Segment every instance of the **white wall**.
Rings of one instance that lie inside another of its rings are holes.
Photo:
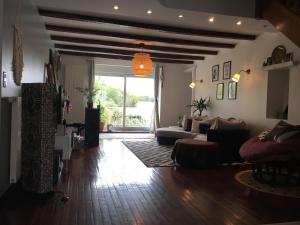
[[[46,32],[43,19],[38,14],[37,9],[31,2],[31,0],[4,0],[4,18],[3,46],[2,55],[3,53],[2,62],[2,69],[7,72],[7,79],[8,83],[7,88],[2,88],[2,96],[5,97],[16,96],[20,95],[21,88],[14,84],[12,69],[13,41],[13,26],[16,22],[16,18],[19,17],[21,22],[19,26],[23,35],[23,50],[24,66],[22,79],[22,83],[36,83],[44,81],[44,65],[49,59],[49,49],[53,47],[48,32]],[[19,1],[22,4],[19,6]],[[18,10],[20,6],[21,11]]]
[[[163,87],[161,91],[161,100],[160,115],[161,125],[164,126],[176,125],[179,115],[190,114],[190,109],[185,106],[191,103],[191,90],[189,86],[192,78],[191,73],[185,73],[186,66],[182,65],[163,64],[165,78]],[[63,72],[63,77],[65,89],[70,97],[72,104],[72,110],[66,117],[68,123],[79,122],[84,122],[84,109],[86,105],[86,101],[76,89],[76,87],[87,87],[88,83],[87,70],[88,72],[87,58],[74,56],[62,56]],[[101,59],[95,59],[95,64],[121,65],[126,66],[130,66],[130,61]]]
[[[89,59],[85,57],[69,56],[62,56],[62,76],[61,80],[63,80],[63,84],[66,92],[70,99],[72,105],[72,109],[70,113],[66,113],[65,116],[67,123],[84,123],[85,119],[85,114],[86,100],[78,90],[76,90],[77,87],[84,88],[88,88],[88,64],[87,59]]]
[[[176,125],[179,116],[186,115],[190,115],[190,108],[186,107],[186,105],[189,105],[191,101],[191,97],[192,91],[189,86],[191,82],[192,78],[192,72],[186,73],[184,72],[186,68],[184,65],[170,64],[163,64],[165,80],[161,92],[161,99],[160,118],[160,122],[162,127],[167,126]]]
[[[197,62],[197,79],[203,79],[204,83],[195,90],[196,98],[210,96],[212,104],[209,114],[213,116],[232,117],[242,118],[246,121],[253,133],[257,133],[266,128],[270,128],[279,120],[270,119],[266,119],[267,88],[268,72],[262,70],[262,64],[271,54],[274,48],[279,45],[283,45],[287,48],[288,52],[294,52],[294,57],[298,62],[300,58],[300,51],[298,47],[290,41],[281,33],[263,33],[254,41],[244,41],[239,44],[232,50],[225,50],[215,57],[211,57],[203,62]],[[300,65],[290,68],[289,113],[289,122],[296,124],[300,124],[300,103],[299,99],[300,95],[300,75]],[[228,100],[227,96],[228,88],[228,80],[223,81],[223,63],[232,60],[232,74],[242,69],[251,69],[251,75],[242,74],[238,85],[237,100]],[[217,82],[211,82],[211,67],[216,64],[220,64],[220,78],[219,82],[225,82],[224,100],[216,100],[215,94]]]
[[[2,88],[2,73],[0,74],[1,82],[1,122],[0,120],[1,129],[0,138],[1,136],[0,159],[0,196],[9,188],[10,146],[11,116],[11,106],[5,97],[12,96],[19,96],[22,89],[14,84],[12,73],[12,59],[13,47],[12,43],[13,37],[13,31],[12,27],[15,22],[16,14],[20,13],[21,17],[21,28],[23,35],[23,45],[24,69],[22,82],[26,82],[30,83],[37,82],[42,82],[44,78],[44,64],[48,61],[49,49],[53,47],[49,36],[45,28],[42,18],[38,15],[37,8],[32,4],[30,0],[0,0],[0,65],[2,70],[7,72],[8,85],[6,88]],[[18,10],[18,2],[22,2],[20,11]]]

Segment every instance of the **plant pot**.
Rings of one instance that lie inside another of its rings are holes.
[[[105,122],[100,122],[99,124],[99,128],[100,132],[104,132],[103,131],[105,125]]]
[[[88,109],[92,109],[93,107],[93,102],[87,102],[87,107]]]

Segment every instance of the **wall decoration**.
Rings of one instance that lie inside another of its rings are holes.
[[[227,61],[229,62],[225,62],[223,65],[223,78],[224,80],[232,78],[231,77],[231,61]]]
[[[267,59],[263,64],[264,67],[276,64],[279,64],[287,62],[293,62],[293,53],[291,52],[288,53],[284,45],[278,45],[273,51],[271,56],[267,58]]]
[[[219,100],[223,100],[224,98],[224,83],[219,83],[217,84],[216,99]]]
[[[220,80],[219,79],[219,65],[216,65],[212,66],[212,82]]]
[[[23,42],[22,33],[20,29],[15,24],[13,27],[13,59],[12,64],[13,78],[16,85],[19,86],[21,85],[22,75],[24,65],[23,60]]]
[[[231,100],[235,100],[237,97],[237,82],[234,82],[232,81],[228,83],[228,99]]]

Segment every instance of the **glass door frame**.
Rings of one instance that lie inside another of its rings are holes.
[[[124,93],[123,100],[123,116],[122,121],[123,119],[122,127],[113,127],[113,132],[119,132],[117,131],[123,132],[121,131],[126,131],[135,132],[133,131],[140,132],[148,132],[150,131],[150,127],[127,127],[126,124],[126,116],[127,90],[127,78],[133,78],[142,79],[140,78],[149,79],[154,79],[154,75],[152,74],[148,75],[150,76],[142,77],[138,77],[131,74],[126,74],[122,75],[96,75],[100,77],[123,77],[124,80],[123,85],[124,83],[123,92]],[[153,88],[154,90],[154,86],[153,84]]]

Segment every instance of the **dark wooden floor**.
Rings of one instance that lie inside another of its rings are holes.
[[[90,149],[84,152],[73,152],[72,159],[64,169],[62,179],[57,189],[67,192],[70,197],[70,201],[62,204],[59,193],[46,201],[34,199],[16,188],[1,199],[0,214],[0,225],[92,225],[100,224],[115,225],[119,224],[126,225],[154,225],[158,224],[165,225],[172,224],[177,225],[210,225],[254,225],[258,224],[300,220],[300,199],[295,199],[276,196],[255,191],[241,185],[234,180],[234,176],[237,171],[247,169],[243,167],[223,167],[206,170],[198,170],[182,168],[147,168],[118,140],[105,140],[101,142],[100,148]]]

